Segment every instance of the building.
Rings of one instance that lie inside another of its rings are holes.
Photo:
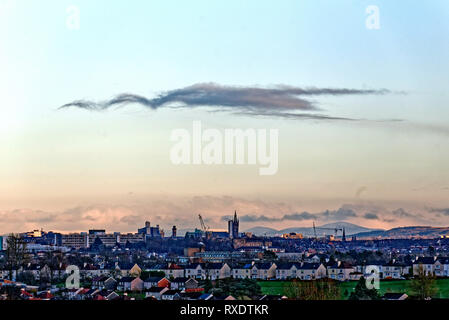
[[[94,277],[92,280],[92,288],[94,289],[98,289],[102,290],[104,289],[111,290],[115,290],[117,285],[117,281],[114,278],[106,276],[97,276],[99,277]]]
[[[89,230],[88,239],[88,246],[92,246],[95,242],[96,239],[100,240],[102,245],[106,247],[112,247],[116,245],[119,238],[119,234],[117,233],[111,234],[107,234],[106,235],[105,230]],[[98,244],[98,240],[97,241]]]
[[[178,290],[168,290],[161,294],[160,299],[163,300],[180,300],[180,291]]]
[[[435,271],[435,275],[438,277],[448,277],[449,275],[449,258],[443,257],[438,257],[434,265],[435,265],[434,269]]]
[[[121,291],[142,291],[144,287],[144,281],[142,280],[138,277],[123,277],[119,280],[118,284],[117,289]]]
[[[190,277],[197,279],[201,279],[203,280],[207,278],[207,272],[203,265],[199,264],[192,264],[185,267],[185,277],[191,278]]]
[[[160,271],[163,271],[168,278],[180,278],[184,277],[184,273],[185,273],[184,269],[178,265],[174,263],[169,263],[168,265],[164,267],[165,268]]]
[[[207,277],[208,279],[213,280],[222,279],[231,277],[231,270],[230,266],[226,263],[220,264],[222,263],[211,263],[206,266],[207,273]]]
[[[439,277],[449,277],[449,258],[443,257],[419,257],[413,264],[413,275],[419,275],[419,270],[421,267],[426,274],[432,274]]]
[[[301,265],[298,263],[294,263],[288,262],[290,263],[281,263],[277,266],[276,271],[276,279],[280,280],[293,279],[297,278],[297,272],[300,268]]]
[[[252,277],[257,276],[257,279],[266,280],[270,279],[274,279],[276,277],[276,273],[277,265],[273,263],[255,263],[252,268]]]
[[[185,233],[185,238],[188,239],[200,239],[204,237],[206,235],[204,231],[196,228],[195,229],[194,231],[189,231]]]
[[[166,287],[152,287],[154,288],[149,288],[146,292],[146,298],[153,298],[159,300],[160,300],[162,295],[167,291],[170,290]]]
[[[34,231],[22,233],[21,236],[25,238],[38,238],[42,237],[43,233],[43,231],[41,230],[32,230]]]
[[[383,300],[387,300],[400,301],[408,299],[408,295],[405,293],[385,293],[383,297]]]
[[[61,242],[62,240],[62,246],[63,246],[76,249],[87,248],[89,244],[88,239],[89,239],[87,234],[85,233],[73,233],[69,234],[63,234],[62,237]]]
[[[284,234],[283,233],[282,238],[287,239],[303,239],[303,235],[299,233],[295,233],[293,232],[291,233]]]
[[[297,278],[301,279],[302,280],[312,280],[321,279],[326,277],[326,269],[324,265],[320,263],[303,263],[299,268],[297,271]]]
[[[252,239],[240,238],[238,239],[233,239],[233,245],[234,249],[239,249],[245,247],[250,248],[248,247],[255,248],[263,249],[267,248],[272,247],[272,241],[263,239],[251,238]]]
[[[382,266],[382,271],[383,279],[400,279],[409,274],[411,269],[411,266],[407,264],[403,263],[399,263],[393,260],[388,263]]]
[[[233,219],[228,221],[228,231],[229,237],[233,239],[238,238],[239,238],[239,219],[238,221],[236,210]]]
[[[418,275],[419,273],[419,269],[422,268],[424,273],[427,274],[435,274],[435,267],[436,257],[420,257],[413,262],[413,275]]]
[[[134,233],[128,233],[126,234],[118,234],[119,240],[118,238],[118,243],[121,245],[125,245],[128,243],[132,244],[137,243],[143,242],[145,241],[145,237],[144,234]]]
[[[244,257],[244,253],[239,251],[206,251],[204,252],[196,252],[194,253],[194,257],[199,259],[200,261],[205,262],[218,263],[233,259],[240,259]]]
[[[158,238],[162,237],[162,234],[159,225],[158,225],[155,227],[151,227],[151,225],[149,221],[146,221],[145,223],[145,227],[137,229],[139,234],[144,234],[145,236],[145,238]]]
[[[343,263],[339,261],[335,263],[334,264],[327,267],[328,278],[341,281],[345,281],[350,279],[352,274],[356,271],[356,268],[355,268],[351,265],[347,263]]]
[[[150,277],[144,280],[144,288],[147,289],[157,287],[163,288],[167,288],[170,287],[171,283],[166,277]]]

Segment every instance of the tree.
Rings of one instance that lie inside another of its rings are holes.
[[[19,287],[15,286],[3,286],[1,287],[0,288],[0,294],[6,294],[7,298],[7,300],[19,300],[20,298],[21,290]]]
[[[292,299],[303,300],[338,300],[340,297],[340,290],[334,280],[328,279],[321,280],[307,281],[302,281],[294,280],[290,282],[284,290],[285,295]]]
[[[32,272],[28,271],[26,271],[18,274],[16,278],[17,281],[22,282],[29,285],[33,285],[37,284],[35,277]]]
[[[204,291],[206,292],[210,292],[213,287],[211,280],[208,277],[205,281],[204,286]]]
[[[429,299],[437,293],[437,288],[435,282],[435,275],[432,273],[426,273],[422,265],[419,265],[418,271],[418,275],[413,278],[410,284],[410,288],[413,293],[418,299],[422,300]]]
[[[205,292],[213,293],[214,295],[224,297],[231,295],[238,299],[242,299],[246,296],[249,297],[261,294],[261,288],[257,281],[252,279],[244,278],[246,279],[235,279],[228,278],[224,279],[220,279],[215,281],[215,283],[210,283],[208,284],[206,279],[205,288]]]
[[[19,269],[19,267],[26,263],[28,260],[27,248],[26,243],[22,237],[18,234],[10,234],[7,239],[6,246],[7,244],[6,253],[6,265],[9,271],[9,276],[12,281],[13,275],[13,271]]]
[[[263,254],[263,259],[267,261],[273,261],[277,258],[276,254],[272,251],[265,250]]]
[[[162,271],[149,271],[149,276],[152,277],[164,277],[165,275],[166,274]]]
[[[368,289],[366,285],[366,281],[364,277],[361,277],[358,282],[355,288],[354,292],[352,292],[349,298],[349,300],[380,300],[381,298],[378,292],[375,288],[371,289]]]

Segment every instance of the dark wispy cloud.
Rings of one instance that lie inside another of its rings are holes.
[[[357,213],[353,210],[348,208],[343,207],[336,210],[327,210],[321,214],[324,218],[332,220],[346,220],[350,218],[354,218],[357,217]]]
[[[317,218],[316,215],[307,212],[303,212],[301,213],[297,213],[287,214],[281,217],[271,217],[264,215],[243,215],[239,217],[240,221],[245,222],[276,222],[289,220],[290,221],[298,221],[309,220]],[[225,216],[221,218],[224,221],[228,220],[232,217],[230,216]]]
[[[130,104],[138,104],[148,108],[155,109],[163,107],[182,107],[186,108],[205,107],[212,107],[221,110],[230,110],[240,114],[290,118],[295,119],[340,120],[358,120],[349,118],[315,114],[320,110],[310,98],[316,96],[377,95],[390,93],[385,89],[376,90],[372,89],[367,90],[342,88],[301,88],[282,85],[275,86],[271,88],[253,87],[226,86],[213,83],[203,83],[165,92],[151,99],[143,96],[127,93],[121,94],[109,100],[97,102],[86,100],[78,100],[62,105],[60,109],[72,107],[96,111],[105,110],[115,106],[122,106]]]
[[[362,216],[366,219],[371,220],[379,220],[379,218],[377,214],[373,213],[367,213]]]
[[[442,214],[446,216],[449,216],[449,208],[433,208],[429,210],[429,211],[433,213],[437,213]]]
[[[392,212],[393,215],[399,217],[403,218],[406,217],[410,218],[412,217],[416,217],[416,215],[411,213],[410,213],[402,208],[400,208],[393,211]]]
[[[313,213],[306,212],[286,214],[279,217],[263,215],[244,215],[240,216],[240,221],[245,222],[272,222],[293,221],[316,220],[336,220],[334,221],[348,220],[346,219],[357,217],[356,212],[351,209],[346,208],[342,207],[337,210],[327,210],[323,212],[317,213]],[[225,216],[221,219],[225,221],[231,218],[231,216]]]
[[[299,120],[321,120],[344,121],[353,121],[364,120],[360,119],[345,117],[336,117],[325,115],[318,114],[314,113],[298,113],[282,112],[274,111],[266,112],[268,111],[260,112],[256,113],[256,112],[241,111],[237,112],[234,112],[234,114],[247,115],[253,115],[263,117],[281,117],[286,119]]]

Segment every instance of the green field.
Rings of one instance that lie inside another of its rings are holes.
[[[380,289],[379,291],[381,295],[387,292],[404,292],[411,296],[410,288],[410,280],[399,280],[395,281],[392,280],[388,281],[380,281]],[[262,293],[265,294],[281,295],[285,294],[285,287],[288,285],[289,281],[260,281],[258,282],[262,289]],[[434,298],[449,299],[449,279],[437,279],[436,284],[438,291]],[[358,281],[348,281],[339,283],[340,290],[342,299],[347,299],[352,291],[353,291]]]

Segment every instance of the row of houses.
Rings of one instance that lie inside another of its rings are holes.
[[[137,298],[130,294],[126,293],[120,294],[113,290],[104,289],[84,288],[67,290],[63,292],[60,298],[49,293],[44,293],[37,295],[28,292],[23,289],[20,298],[24,300],[53,300],[57,299],[74,300],[134,300],[138,299],[157,300],[166,300],[164,301],[177,300],[204,301],[214,301],[218,300],[225,301],[232,301],[237,299],[231,295],[220,296],[209,293],[205,293],[202,291],[190,291],[175,289],[171,289],[167,287],[154,287],[145,291],[145,295]],[[262,301],[275,300],[284,300],[288,297],[279,295],[256,295],[258,296],[244,297],[248,300],[258,300]]]
[[[353,265],[341,261],[337,261],[326,266],[321,263],[300,262],[278,263],[251,263],[231,266],[226,263],[218,264],[192,264],[187,266],[181,267],[175,264],[168,265],[166,268],[154,268],[154,270],[163,271],[167,277],[192,277],[198,279],[210,279],[212,280],[231,277],[238,279],[249,278],[263,280],[275,279],[280,280],[292,279],[311,280],[319,279],[328,277],[328,278],[341,281],[356,280],[363,276],[367,276],[373,273],[377,273],[380,279],[402,279],[408,276],[417,276],[421,267],[428,274],[433,274],[438,277],[449,277],[449,258],[443,257],[418,257],[413,262],[405,263],[401,263],[394,260],[387,262],[368,263],[363,265]]]
[[[236,300],[231,296],[215,296],[209,293],[204,293],[204,289],[200,287],[197,279],[182,277],[183,278],[168,279],[165,277],[151,277],[144,279],[137,277],[126,277],[116,280],[111,277],[98,277],[93,280],[91,289],[85,289],[86,292],[92,296],[97,292],[127,292],[143,292],[146,299],[167,300]],[[287,297],[262,295],[257,297],[251,297],[252,300],[283,299]],[[83,293],[83,290],[78,290],[70,298],[76,300],[80,292]]]
[[[421,265],[426,274],[432,273],[439,277],[449,277],[449,258],[443,257],[418,257],[414,262],[406,263],[399,263],[393,260],[388,263],[382,262],[359,265],[352,265],[344,262],[338,261],[325,265],[318,262],[286,262],[264,263],[254,262],[243,264],[213,263],[201,263],[182,265],[171,263],[158,264],[145,268],[145,271],[156,271],[161,272],[169,279],[183,278],[206,279],[214,280],[232,277],[236,279],[242,279],[246,278],[262,280],[269,280],[273,279],[282,280],[290,279],[313,280],[327,277],[338,281],[355,280],[376,271],[381,279],[401,279],[409,275],[417,275]],[[112,276],[116,278],[131,276],[140,276],[142,270],[137,264],[131,265],[115,265],[109,268],[99,269],[87,264],[80,267],[80,276],[91,278],[105,276]],[[42,267],[38,265],[27,265],[13,272],[13,277],[20,272],[31,272],[36,279],[45,278],[58,278],[64,275],[66,265],[52,270],[47,264]],[[0,270],[0,277],[7,278],[10,274],[10,270]]]
[[[327,267],[328,277],[334,279],[343,281],[346,280],[358,280],[362,275],[366,276],[374,272],[378,272],[380,279],[402,279],[408,276],[415,276],[419,274],[420,269],[426,274],[431,274],[437,277],[449,277],[449,258],[445,257],[418,257],[413,262],[407,263],[398,263],[393,260],[388,263],[373,263],[362,266],[353,266],[346,263],[338,262],[333,265]]]
[[[432,274],[438,277],[449,277],[449,258],[445,257],[419,257],[413,265],[413,274],[416,275],[419,273],[419,269],[422,268],[423,272],[427,274]]]
[[[326,276],[326,269],[323,264],[317,263],[283,263],[279,264],[273,263],[257,263],[253,262],[251,263],[236,265],[230,265],[226,263],[222,263],[202,264],[198,263],[181,267],[175,264],[171,264],[164,267],[160,267],[156,266],[151,269],[154,271],[162,271],[169,278],[185,277],[205,280],[206,279],[214,280],[228,278],[232,277],[236,279],[242,279],[246,278],[262,280],[296,278],[306,280],[320,279]]]
[[[55,279],[62,278],[66,273],[68,265],[62,264],[52,268],[46,264],[42,265],[34,263],[29,263],[14,270],[0,269],[0,278],[11,278],[16,279],[17,275],[25,273],[30,273],[37,281],[43,278],[50,279]],[[132,274],[140,273],[141,271],[140,267],[135,264],[121,264],[123,265],[116,264],[106,267],[100,267],[85,263],[83,265],[77,266],[79,269],[80,276],[84,278],[91,278],[105,275],[126,276]]]
[[[280,263],[251,263],[240,265],[232,265],[232,267],[226,263],[218,264],[193,264],[183,267],[173,264],[164,268],[153,267],[153,270],[162,271],[168,277],[190,277],[198,279],[208,279],[213,280],[231,277],[238,279],[248,278],[262,280],[285,280],[289,279],[312,280],[321,279],[326,277],[340,281],[353,280],[358,280],[361,276],[365,276],[375,270],[379,273],[379,277],[383,279],[400,279],[411,272],[412,265],[404,265],[394,262],[354,266],[343,262],[339,261],[327,266],[321,263],[296,262]]]

